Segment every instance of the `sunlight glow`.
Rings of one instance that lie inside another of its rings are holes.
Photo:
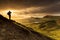
[[[7,9],[9,10],[1,10],[1,13],[0,14],[7,18],[8,18],[7,12],[8,13],[10,10],[12,13],[11,12],[12,16],[12,17],[16,17],[17,15],[18,14],[14,12],[19,12],[19,10],[11,10]]]
[[[1,10],[1,13],[0,14],[1,14],[6,17],[8,18],[7,12],[8,13],[9,11],[13,12],[10,14],[12,15],[12,19],[22,19],[32,17],[41,17],[41,18],[47,14],[34,13],[34,11],[38,10],[39,9],[40,11],[40,7],[29,7],[31,8],[19,9],[20,10],[15,9],[11,9]]]
[[[1,11],[6,13],[10,11],[13,13],[16,12],[20,12],[17,10],[3,10],[5,11]]]

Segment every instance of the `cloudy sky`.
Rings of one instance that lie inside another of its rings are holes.
[[[10,9],[10,10],[15,10],[14,12],[15,12],[15,15],[13,14],[14,16],[17,15],[24,17],[25,16],[25,17],[30,17],[30,16],[38,16],[38,17],[41,16],[42,17],[44,15],[50,14],[50,15],[59,15],[60,16],[60,0],[0,0],[0,10],[3,11],[5,10],[5,11]],[[16,11],[17,10],[17,11]],[[24,15],[23,15],[24,14]],[[26,16],[25,15],[26,15]]]

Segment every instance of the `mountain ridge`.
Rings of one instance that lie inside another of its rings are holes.
[[[12,20],[9,20],[1,15],[0,16],[0,40],[54,40],[52,38],[45,36],[34,31],[26,28],[25,26]],[[19,27],[19,25],[20,25],[20,26]],[[21,28],[21,26],[22,26],[22,27]]]

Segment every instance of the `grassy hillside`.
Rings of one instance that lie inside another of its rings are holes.
[[[60,16],[52,16],[48,15],[43,18],[34,18],[22,19],[25,21],[21,21],[22,23],[23,24],[27,26],[27,27],[32,29],[37,32],[41,33],[52,38],[57,39],[55,40],[60,40]]]
[[[12,20],[9,20],[4,17],[1,15],[0,16],[0,40],[55,40],[51,38],[44,35],[40,33],[37,33],[37,32],[30,29],[26,27],[26,26],[16,22]]]

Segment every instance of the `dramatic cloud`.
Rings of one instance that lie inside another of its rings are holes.
[[[17,10],[21,9],[30,8],[34,9],[32,7],[36,8],[35,9],[31,11],[31,10],[28,12],[33,13],[59,13],[60,11],[60,0],[0,0],[0,9],[9,9],[7,8],[15,9],[19,9]],[[26,11],[28,10],[24,11],[27,13]],[[39,7],[39,8],[38,9],[38,7]]]
[[[43,13],[60,13],[60,2],[58,3],[57,3],[48,7],[45,8],[40,11]]]
[[[12,7],[17,6],[15,7],[22,6],[30,7],[33,6],[47,6],[53,4],[54,4],[59,1],[60,1],[60,0],[0,0],[1,7],[2,5],[6,6],[4,5]]]

